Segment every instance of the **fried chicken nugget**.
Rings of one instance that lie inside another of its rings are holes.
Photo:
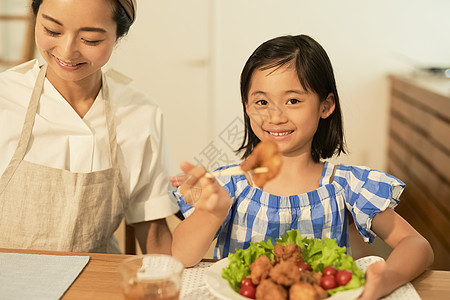
[[[269,277],[270,270],[273,268],[272,264],[268,257],[264,255],[262,255],[253,262],[250,266],[251,273],[251,277],[253,284],[257,285],[263,280]]]
[[[265,173],[253,174],[252,178],[255,184],[259,187],[263,187],[266,182],[276,177],[281,169],[282,162],[282,158],[281,154],[278,149],[278,145],[274,141],[268,140],[263,140],[254,148],[252,152],[245,161],[241,163],[241,168],[245,171],[249,171],[259,167],[267,167],[269,171]]]
[[[321,275],[322,274],[314,272],[306,271],[302,271],[300,280],[301,282],[305,282],[312,285],[320,285]]]
[[[266,279],[261,281],[261,283],[257,286],[256,293],[256,299],[259,300],[284,300],[288,299],[288,291],[283,287],[275,283],[271,280],[270,279]]]
[[[283,261],[291,261],[295,263],[299,263],[304,261],[301,248],[296,244],[293,243],[285,246],[278,244],[274,246],[274,252],[275,262],[277,263]]]
[[[289,299],[292,300],[318,300],[325,299],[327,296],[324,290],[322,290],[323,293],[320,292],[320,290],[317,290],[316,286],[314,286],[304,282],[300,282],[302,283],[297,283],[291,286],[289,290]]]
[[[275,265],[270,271],[270,278],[275,282],[281,285],[289,286],[295,283],[300,282],[301,276],[301,272],[296,264],[291,261],[282,261]]]

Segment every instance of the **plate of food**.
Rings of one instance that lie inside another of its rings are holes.
[[[346,253],[346,247],[339,247],[334,239],[326,239],[322,240],[302,237],[297,230],[290,230],[273,244],[270,240],[266,242],[251,243],[250,247],[246,249],[238,249],[227,258],[220,260],[211,266],[205,273],[205,281],[211,293],[221,299],[247,300],[252,299],[297,299],[296,294],[302,295],[303,299],[356,299],[361,293],[365,282],[363,269],[361,265]],[[365,266],[381,258],[374,257],[370,259],[365,258],[364,262]]]

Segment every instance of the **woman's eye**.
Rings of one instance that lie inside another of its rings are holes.
[[[301,102],[297,99],[289,99],[288,102],[288,104],[294,104],[299,103]]]
[[[49,28],[44,27],[45,30],[47,34],[49,34],[51,36],[58,36],[60,33],[47,29]]]
[[[259,105],[264,106],[262,105],[266,105],[269,103],[265,100],[259,100],[255,102],[257,103],[255,104]]]
[[[88,45],[93,46],[97,45],[102,41],[100,40],[89,40],[82,38],[83,42],[87,44]]]

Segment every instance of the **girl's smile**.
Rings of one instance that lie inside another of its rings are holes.
[[[266,130],[266,131],[271,137],[273,139],[276,141],[286,140],[286,139],[290,138],[290,135],[295,131],[293,130],[285,130],[275,129],[273,130]]]

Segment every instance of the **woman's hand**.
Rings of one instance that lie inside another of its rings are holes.
[[[231,199],[229,195],[223,187],[218,182],[215,178],[207,178],[204,176],[207,172],[205,168],[200,166],[195,166],[184,161],[180,166],[183,172],[186,174],[184,179],[179,188],[180,193],[182,194],[186,203],[190,204],[196,208],[196,210],[202,210],[213,214],[219,217],[224,217],[227,215],[231,205]]]

